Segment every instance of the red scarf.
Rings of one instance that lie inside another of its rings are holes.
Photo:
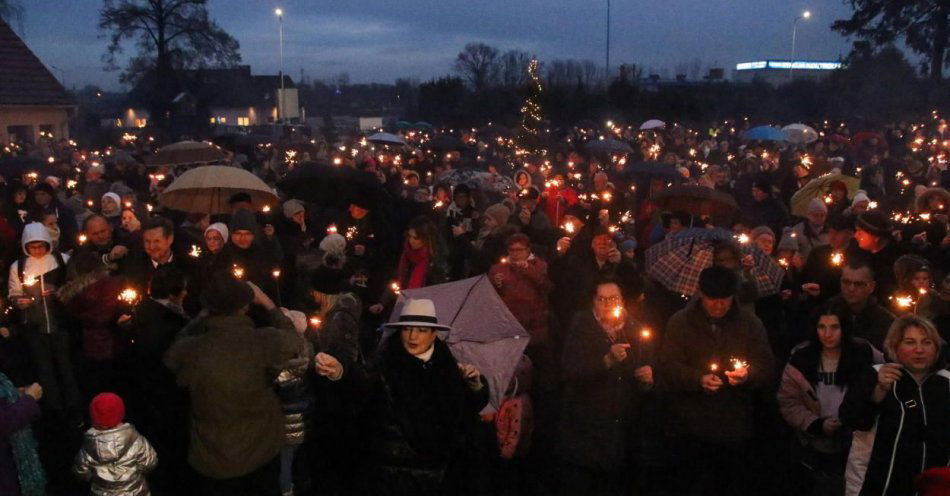
[[[401,289],[414,289],[424,287],[426,283],[428,267],[431,257],[428,247],[423,247],[419,249],[412,249],[407,242],[404,247],[400,260],[398,269],[399,281]]]

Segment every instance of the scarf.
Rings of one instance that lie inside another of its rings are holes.
[[[26,426],[10,436],[9,440],[13,453],[22,496],[40,496],[45,495],[46,476],[39,459],[37,451],[37,444],[34,438],[30,427]],[[19,397],[19,392],[5,375],[0,372],[0,400],[5,401],[9,404],[13,404]]]
[[[407,242],[405,245],[399,264],[398,271],[400,287],[404,289],[414,289],[424,287],[426,283],[431,255],[427,246],[419,249],[412,249]]]

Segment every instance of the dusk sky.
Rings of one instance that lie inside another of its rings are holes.
[[[276,74],[278,70],[278,24],[273,12],[278,5],[284,9],[284,66],[287,73],[298,79],[301,67],[315,80],[348,71],[353,82],[392,82],[400,76],[424,80],[450,72],[453,58],[468,41],[481,41],[503,50],[521,49],[537,55],[543,61],[558,58],[587,58],[603,65],[604,55],[606,0],[492,0],[470,1],[444,0],[369,0],[334,2],[323,0],[210,0],[211,16],[240,42],[242,58],[255,74]],[[796,58],[835,59],[848,53],[851,42],[828,29],[833,20],[850,16],[850,10],[842,1],[756,0],[612,0],[611,66],[626,62],[662,70],[699,58],[705,66],[725,67],[729,76],[736,62],[789,57],[793,19],[807,8],[813,13],[811,20],[799,22]],[[24,31],[13,25],[45,64],[62,69],[68,87],[95,84],[110,90],[120,89],[117,72],[104,72],[101,57],[107,44],[96,27],[100,0],[22,0],[25,8]]]

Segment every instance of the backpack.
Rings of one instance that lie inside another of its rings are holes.
[[[503,459],[511,459],[517,457],[524,457],[529,452],[534,426],[532,401],[527,393],[530,382],[532,367],[530,360],[525,356],[523,356],[516,369],[513,379],[513,388],[503,401],[495,418],[496,441],[499,449],[500,455]]]

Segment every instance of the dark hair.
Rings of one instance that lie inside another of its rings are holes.
[[[158,266],[158,268],[153,275],[149,287],[149,293],[152,298],[161,299],[180,294],[187,286],[187,282],[184,273],[179,269],[169,264]]]
[[[613,276],[603,276],[597,278],[594,283],[590,288],[588,297],[592,301],[597,295],[597,290],[600,286],[605,285],[612,284],[617,286],[621,294],[621,298],[625,298],[625,292],[624,287],[620,280]]]
[[[440,247],[438,241],[437,227],[429,217],[423,216],[419,216],[410,221],[406,232],[410,229],[415,231],[417,237],[421,239],[433,257],[439,254]]]
[[[83,231],[87,231],[89,223],[94,220],[97,219],[101,220],[107,224],[108,224],[110,229],[112,229],[112,226],[105,217],[99,214],[93,214],[88,217],[83,221],[82,228]]]
[[[822,316],[834,316],[838,318],[841,330],[841,345],[842,349],[846,348],[845,344],[850,342],[853,332],[851,319],[847,318],[848,312],[842,305],[824,304],[817,309],[812,315],[811,324],[811,328],[808,334],[808,340],[821,349],[821,344],[818,337],[817,328],[819,321]]]
[[[511,235],[507,238],[506,243],[506,248],[516,244],[522,244],[529,247],[531,246],[530,238],[526,235],[520,232]]]
[[[174,225],[169,219],[159,216],[149,218],[143,225],[142,228],[143,233],[149,230],[160,228],[162,231],[163,237],[167,238],[174,235]]]
[[[454,189],[452,193],[453,197],[457,194],[466,194],[470,196],[473,194],[470,187],[463,183],[464,184],[458,184]]]
[[[869,271],[872,280],[876,279],[875,271],[870,262],[869,258],[865,255],[859,253],[855,254],[849,254],[845,263],[845,267],[851,270],[859,270],[865,268]]]

